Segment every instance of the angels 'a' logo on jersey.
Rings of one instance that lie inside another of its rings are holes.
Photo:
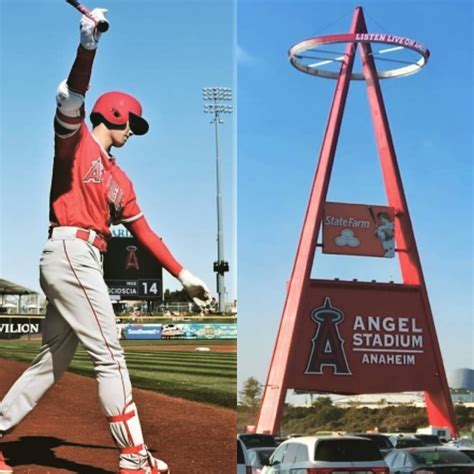
[[[96,160],[92,161],[91,167],[89,169],[83,179],[83,183],[101,183],[102,181],[104,169],[100,155]]]
[[[124,193],[122,189],[112,176],[109,176],[106,186],[107,197],[109,202],[110,215],[112,223],[119,223],[121,218],[121,214],[123,209],[123,201]]]
[[[326,296],[323,306],[313,310],[311,314],[311,319],[318,325],[314,336],[312,339],[312,348],[305,373],[312,374],[323,375],[323,367],[332,367],[334,375],[351,375],[344,349],[344,341],[340,334],[339,327],[344,318],[344,314],[338,309],[332,306],[330,298]]]

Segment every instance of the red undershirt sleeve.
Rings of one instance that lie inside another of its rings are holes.
[[[183,267],[173,256],[167,247],[161,239],[150,227],[145,217],[142,217],[137,220],[130,223],[125,224],[128,230],[136,237],[140,244],[144,246],[163,266],[164,268],[174,276],[177,277]]]
[[[54,124],[56,138],[55,145],[55,156],[60,159],[72,158],[75,147],[79,140],[80,136],[79,130],[85,116],[84,103],[75,113],[70,111],[67,115],[61,112],[60,107],[57,106]],[[76,57],[67,79],[67,85],[71,91],[85,96],[87,90],[89,86],[96,50],[88,50],[79,45],[77,52]]]
[[[96,50],[88,50],[80,45],[78,48],[76,57],[68,77],[67,82],[68,86],[74,91],[85,95],[88,89],[92,70],[93,63],[95,56]]]

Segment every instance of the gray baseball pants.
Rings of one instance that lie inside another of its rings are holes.
[[[132,402],[132,389],[123,351],[118,339],[115,316],[103,275],[101,252],[88,242],[75,237],[76,227],[59,227],[54,230],[53,237],[48,240],[40,259],[40,280],[41,286],[48,299],[48,306],[42,330],[42,346],[39,353],[30,366],[13,385],[0,404],[0,432],[7,432],[16,426],[36,405],[49,388],[60,379],[69,366],[80,341],[93,361],[98,385],[98,393],[104,414],[109,418],[112,434],[120,450],[136,445],[144,448],[121,456],[121,467],[133,468],[139,466],[146,451],[136,410]],[[133,415],[127,416],[128,426],[124,426],[123,422],[112,422],[113,418],[130,410],[131,405],[134,409]]]

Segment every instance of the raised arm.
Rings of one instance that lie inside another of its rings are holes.
[[[56,97],[57,106],[54,124],[56,139],[56,156],[70,156],[71,149],[75,146],[79,133],[77,133],[80,128],[85,116],[84,105],[84,98],[89,85],[95,53],[101,33],[97,31],[95,22],[86,16],[82,16],[80,23],[80,42],[74,63],[67,79],[60,83]],[[94,9],[91,14],[97,22],[105,18],[106,9]]]

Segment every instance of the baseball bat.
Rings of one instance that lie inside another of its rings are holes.
[[[369,206],[369,211],[371,216],[374,223],[375,224],[377,224],[376,217],[375,219],[375,214],[373,209],[372,206]]]
[[[369,206],[369,211],[372,219],[375,226],[375,233],[377,230],[377,222],[375,216],[374,210],[373,210],[372,206]]]
[[[90,11],[83,5],[76,0],[66,0],[66,2],[75,8],[83,14],[95,22],[96,22],[96,27],[98,31],[102,33],[106,32],[109,28],[109,23],[106,21],[102,20],[98,22],[92,17]]]

